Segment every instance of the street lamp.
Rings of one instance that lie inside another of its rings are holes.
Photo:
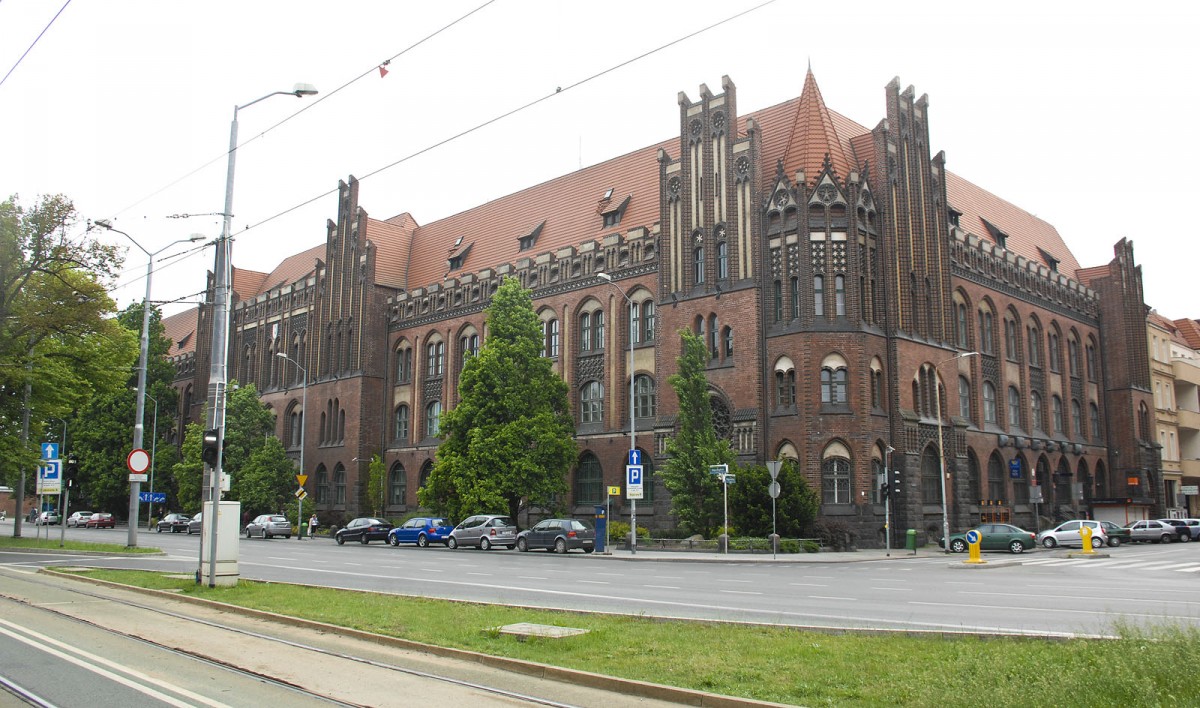
[[[634,352],[635,333],[633,329],[633,320],[632,315],[635,304],[623,290],[613,282],[612,278],[608,273],[600,272],[596,276],[615,289],[629,303],[629,376],[630,380],[629,395],[630,425],[630,465],[635,457],[636,446],[635,401]],[[637,499],[631,499],[631,553],[636,556],[637,546],[637,528],[636,521]]]
[[[947,555],[950,551],[949,536],[949,528],[946,489],[946,471],[943,438],[943,421],[940,400],[939,374],[938,370],[941,365],[967,357],[976,356],[980,353],[973,351],[971,352],[960,352],[949,358],[937,363],[934,367],[934,380],[935,406],[938,422],[938,444],[940,472],[943,538],[944,551]]]
[[[218,505],[220,501],[227,378],[229,315],[231,304],[231,242],[230,237],[239,111],[275,95],[311,96],[318,93],[316,88],[310,84],[296,83],[291,91],[275,91],[240,106],[235,105],[231,123],[222,231],[216,247],[214,275],[214,294],[210,364],[207,430],[216,430],[216,459],[210,470],[209,499],[212,503],[212,518],[205,520],[210,530],[210,544],[208,582],[210,587],[215,587],[216,570],[217,518]]]
[[[302,408],[300,416],[300,446],[299,475],[305,475],[304,455],[305,451],[305,417],[307,409],[306,399],[307,393],[307,371],[305,367],[282,352],[277,352],[276,356],[295,365],[303,373],[302,396]],[[298,498],[298,505],[297,526],[298,538],[302,539],[303,535],[298,533],[302,522],[302,504],[303,500]]]
[[[100,219],[92,223],[100,227],[123,235],[148,257],[146,280],[146,290],[143,302],[143,320],[140,341],[140,350],[136,408],[133,441],[133,450],[142,449],[144,429],[143,423],[148,359],[151,284],[154,266],[154,257],[176,244],[206,240],[203,234],[193,234],[185,239],[178,239],[153,252],[149,251],[128,234],[113,227],[110,220]],[[131,481],[129,503],[129,524],[127,546],[136,548],[137,544],[138,519],[140,500],[140,481]]]

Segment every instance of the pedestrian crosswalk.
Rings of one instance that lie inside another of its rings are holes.
[[[1102,559],[1055,557],[1055,558],[1031,559],[1018,561],[1023,566],[1047,566],[1098,569],[1103,568],[1112,569],[1148,571],[1170,571],[1190,573],[1200,573],[1200,562],[1181,562],[1177,559],[1169,559],[1149,560],[1132,558]]]

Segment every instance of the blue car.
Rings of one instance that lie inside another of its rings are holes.
[[[413,543],[423,548],[433,542],[446,544],[453,527],[446,519],[434,517],[415,517],[392,529],[388,535],[388,542],[395,547],[403,543]]]

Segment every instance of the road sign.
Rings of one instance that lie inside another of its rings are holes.
[[[722,475],[728,473],[728,465],[724,464],[720,464],[718,465],[710,465],[709,470],[710,474],[715,475]]]
[[[781,461],[774,460],[772,461],[767,461],[766,466],[772,480],[776,480],[782,464]]]
[[[37,488],[36,493],[40,495],[56,495],[61,493],[62,480],[61,469],[61,461],[57,459],[43,460],[46,464],[40,467],[37,482]]]
[[[44,460],[54,460],[59,458],[59,443],[49,442],[45,442],[41,444],[42,458]]]
[[[643,498],[644,467],[640,465],[627,465],[626,472],[626,497],[630,500],[638,500]]]
[[[728,473],[722,476],[722,481],[727,485],[731,485],[736,483],[736,475],[732,473]]]
[[[304,488],[300,488],[295,491],[294,495],[298,500],[302,500],[306,498],[308,494]]]
[[[1180,493],[1187,496],[1191,496],[1200,495],[1200,485],[1181,485],[1180,489]]]
[[[968,544],[974,544],[978,543],[980,539],[980,535],[978,531],[973,529],[966,532],[966,540]]]
[[[139,501],[146,503],[166,503],[166,493],[162,492],[139,492]]]
[[[1040,486],[1036,485],[1030,485],[1030,490],[1029,499],[1030,503],[1039,504],[1044,502],[1042,490]]]
[[[297,483],[302,487],[305,485],[308,475],[304,474],[297,474],[296,477]]]
[[[148,482],[148,475],[144,473],[131,473],[128,477],[128,482]]]
[[[608,496],[620,496],[620,486],[608,486]]]
[[[774,499],[779,497],[781,489],[778,482],[772,481],[769,486],[769,493],[770,497]]]
[[[635,448],[628,451],[628,465],[638,466],[642,465],[641,458],[641,451]]]
[[[150,463],[150,456],[145,450],[138,448],[131,451],[127,457],[127,466],[131,473],[135,475],[144,473],[149,469]]]

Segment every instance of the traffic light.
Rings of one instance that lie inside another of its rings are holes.
[[[72,455],[66,461],[63,476],[65,482],[69,487],[77,477],[79,470],[79,464],[77,458]]]
[[[205,463],[211,467],[215,467],[217,463],[220,437],[218,429],[211,429],[205,431],[203,435],[202,448],[202,458]]]
[[[887,471],[887,476],[888,480],[887,485],[888,489],[887,490],[889,496],[895,499],[899,498],[901,491],[901,475],[900,470],[896,469]]]

